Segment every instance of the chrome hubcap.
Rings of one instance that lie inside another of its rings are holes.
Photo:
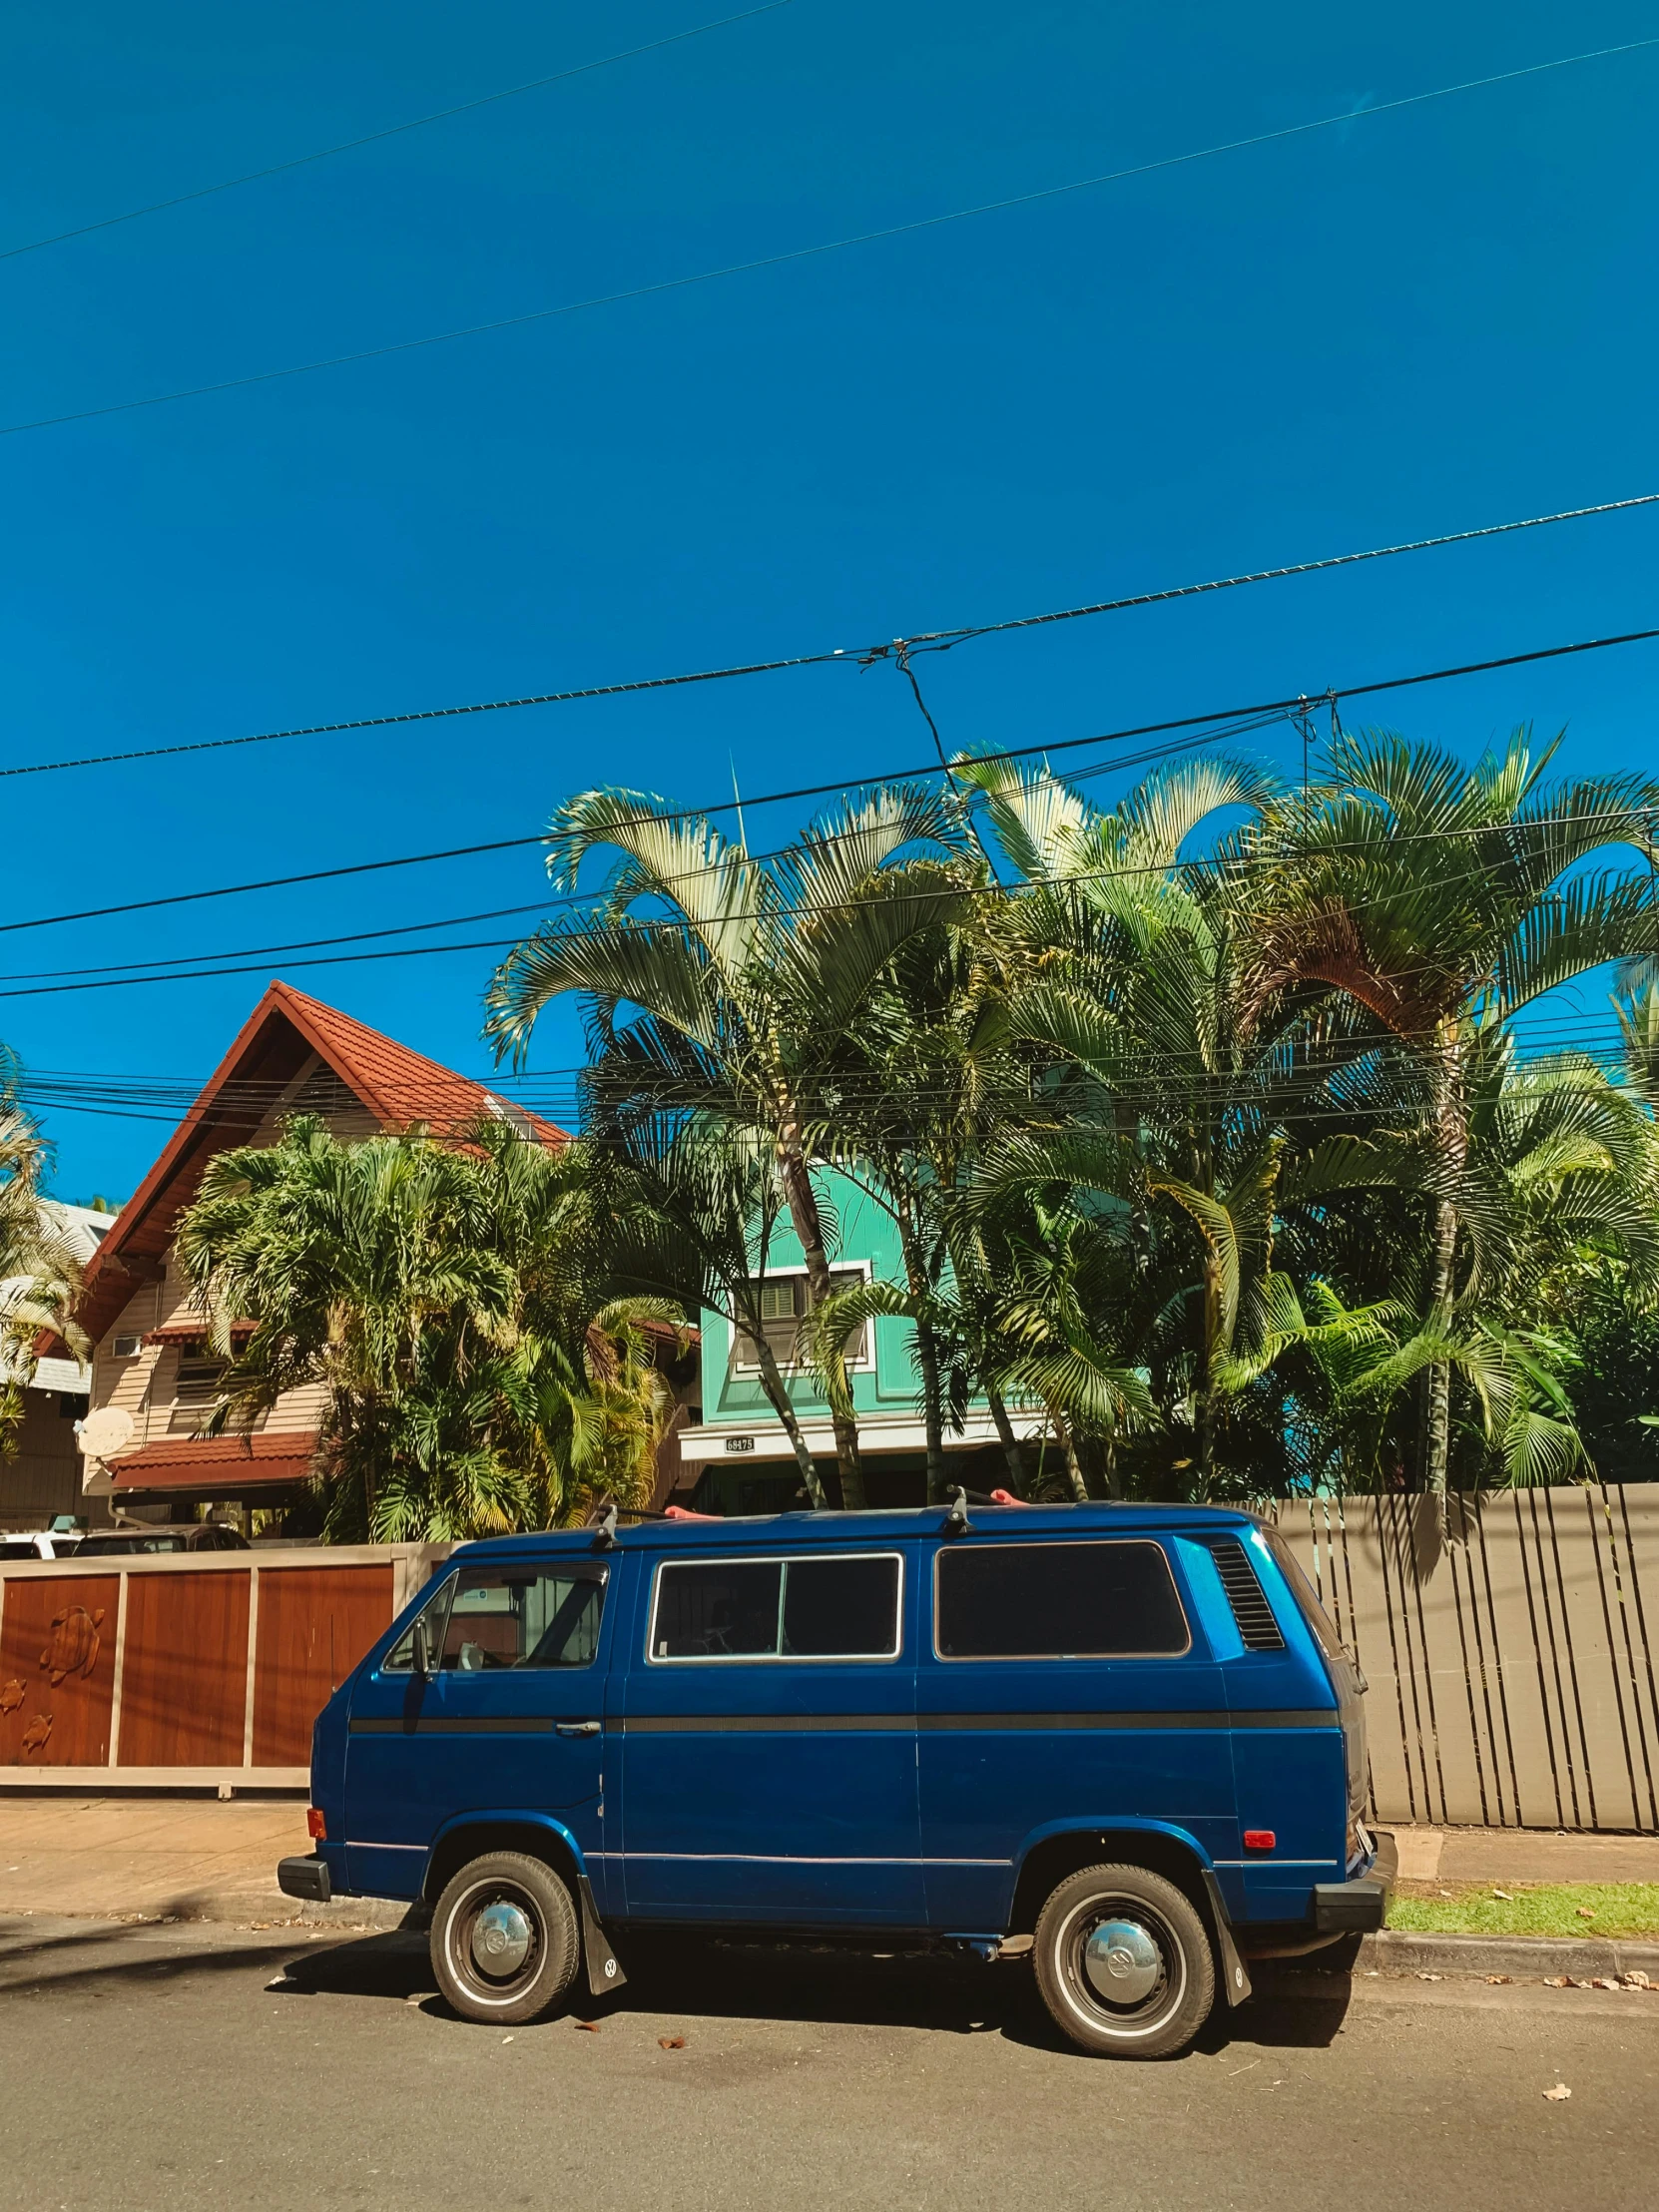
[[[533,1938],[533,1928],[528,1915],[517,1906],[498,1899],[482,1909],[474,1919],[470,1939],[472,1957],[479,1970],[495,1979],[508,1977],[523,1965],[529,1953]]]
[[[1145,1928],[1125,1919],[1111,1919],[1098,1925],[1085,1942],[1083,1957],[1084,1972],[1093,1991],[1103,2002],[1120,2007],[1137,2005],[1149,1996],[1159,1981],[1163,1963],[1157,1943]]]

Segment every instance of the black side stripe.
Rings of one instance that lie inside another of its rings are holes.
[[[1341,1723],[1336,1710],[1273,1712],[1113,1712],[1031,1713],[880,1715],[789,1715],[629,1716],[606,1724],[615,1731],[638,1734],[772,1732],[906,1732],[913,1728],[923,1732],[1120,1731],[1147,1732],[1248,1729],[1339,1730]]]
[[[774,1733],[1046,1732],[1141,1732],[1256,1730],[1337,1731],[1342,1723],[1334,1710],[1309,1711],[1056,1713],[773,1715],[747,1714],[619,1717],[606,1722],[608,1732],[641,1735]],[[350,1734],[404,1735],[447,1734],[548,1734],[558,1725],[554,1717],[481,1717],[405,1718],[397,1717],[352,1717]]]
[[[551,1733],[556,1724],[552,1717],[506,1717],[444,1718],[354,1717],[349,1722],[349,1734],[406,1735],[422,1734],[540,1734]]]

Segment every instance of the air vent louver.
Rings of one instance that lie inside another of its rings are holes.
[[[1247,1651],[1283,1650],[1285,1643],[1254,1569],[1241,1543],[1232,1539],[1216,1542],[1211,1549],[1241,1637]]]

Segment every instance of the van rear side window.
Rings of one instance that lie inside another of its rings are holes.
[[[653,1662],[740,1659],[807,1660],[895,1657],[899,1648],[900,1561],[896,1553],[852,1556],[666,1562],[659,1568],[649,1654]]]
[[[1180,1655],[1190,1647],[1189,1631],[1164,1552],[1154,1541],[1077,1542],[961,1546],[937,1554],[935,1646],[941,1659],[1042,1659]]]

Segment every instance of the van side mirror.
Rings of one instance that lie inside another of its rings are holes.
[[[414,1672],[426,1678],[434,1672],[433,1659],[426,1620],[422,1617],[416,1619],[412,1629],[412,1655]]]

